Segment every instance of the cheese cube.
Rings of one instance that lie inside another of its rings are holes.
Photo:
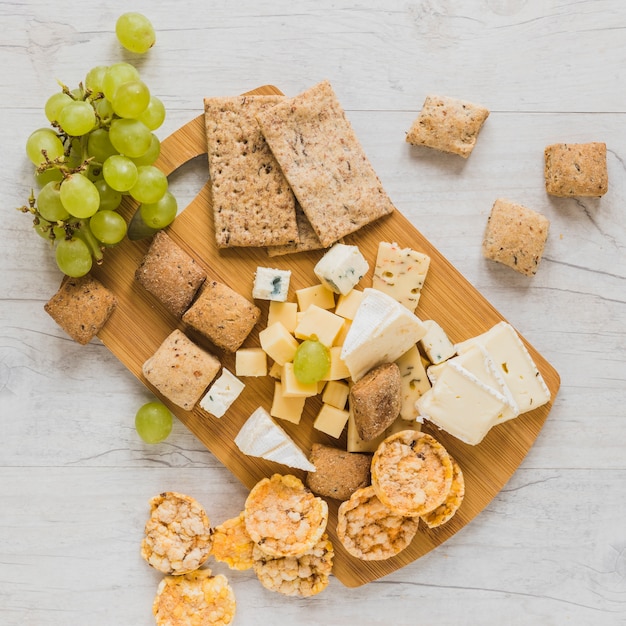
[[[268,373],[269,376],[275,379],[280,380],[281,380],[282,376],[282,366],[275,362],[273,362]]]
[[[306,398],[304,397],[284,397],[281,381],[276,381],[274,391],[272,405],[270,411],[270,415],[296,424],[300,422]]]
[[[335,310],[335,314],[339,315],[349,320],[353,320],[364,294],[362,290],[354,289],[344,295],[339,296]]]
[[[322,344],[328,347],[332,346],[344,323],[343,318],[314,304],[307,308],[299,322],[294,332],[295,336],[300,339],[317,338]]]
[[[317,395],[318,391],[318,386],[317,382],[311,383],[301,383],[296,377],[294,371],[294,366],[292,362],[286,362],[283,367],[281,380],[282,386],[282,393],[286,398],[295,397],[309,397]]]
[[[287,362],[292,360],[298,347],[298,342],[280,322],[277,322],[259,332],[259,338],[262,349],[275,361],[280,365],[284,365]]]
[[[222,368],[222,373],[209,388],[207,392],[200,401],[200,407],[217,418],[221,418],[226,412],[244,389],[245,384],[225,368]]]
[[[420,344],[431,362],[436,365],[450,358],[456,354],[456,349],[441,326],[436,322],[432,320],[424,320],[423,323],[426,327],[427,331],[420,341]]]
[[[422,360],[416,345],[413,345],[406,353],[395,361],[400,370],[401,380],[401,404],[400,417],[404,420],[412,421],[417,419],[418,412],[415,406],[417,399],[431,387],[428,377],[423,365]]]
[[[329,404],[323,404],[313,424],[314,428],[335,438],[339,438],[349,418],[349,411],[340,409]]]
[[[320,284],[300,289],[295,292],[298,301],[299,311],[305,311],[312,303],[323,309],[333,309],[335,306],[335,300],[334,293],[323,284]]]
[[[237,376],[252,376],[257,377],[267,375],[267,357],[265,351],[260,348],[247,348],[237,350],[235,354],[235,372]]]
[[[271,301],[269,305],[267,327],[279,321],[289,332],[293,332],[296,326],[296,317],[298,305],[293,302],[287,302]]]
[[[359,250],[357,246],[337,243],[327,251],[314,268],[314,273],[320,280],[324,284],[335,293],[346,294],[355,286],[368,271],[369,265]]]
[[[261,267],[257,267],[255,275],[252,296],[256,299],[286,301],[288,292],[291,274],[291,270],[284,270]]]
[[[324,379],[329,381],[346,379],[350,376],[350,372],[347,367],[341,356],[342,346],[334,346],[330,348],[330,367]]]
[[[334,341],[335,346],[342,346],[344,342],[350,328],[352,321],[344,318],[344,322],[339,332]]]
[[[344,409],[349,395],[349,386],[347,383],[336,380],[327,382],[322,398],[323,403],[333,406],[340,409]]]
[[[377,257],[372,283],[372,287],[386,293],[408,308],[412,313],[416,310],[421,290],[424,283],[430,262],[430,257],[424,254],[408,248],[402,248],[396,243],[380,242]]]

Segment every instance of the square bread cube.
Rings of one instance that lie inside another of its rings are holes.
[[[413,145],[422,145],[442,151],[456,154],[466,158],[471,154],[482,126],[489,115],[489,110],[480,105],[451,97],[432,95],[428,95],[420,113],[413,123],[406,136],[406,141]]]
[[[181,331],[176,329],[167,337],[152,356],[143,364],[142,371],[146,379],[166,398],[178,406],[186,410],[192,410],[207,388],[221,369],[220,361],[213,355],[202,349],[193,342]]]
[[[183,315],[181,320],[205,336],[216,346],[230,352],[235,352],[249,335],[260,317],[261,310],[243,296],[225,284],[215,281],[206,281],[201,290],[200,294],[188,310]]]
[[[193,258],[183,250],[162,230],[155,234],[148,251],[136,271],[135,277],[140,284],[162,302],[171,313],[177,317],[181,317],[192,301],[196,293],[206,278],[206,274]]]
[[[518,204],[502,199],[497,199],[494,204],[488,220],[482,246],[483,257],[502,263],[527,276],[531,276],[536,273],[542,256],[549,229],[549,220],[542,214]]]
[[[66,278],[55,295],[44,305],[44,309],[67,334],[81,345],[86,345],[102,328],[115,308],[117,303],[115,295],[101,283],[89,275],[78,278]]]
[[[563,143],[551,145],[545,148],[544,153],[545,164],[544,171],[546,190],[548,194],[561,197],[600,197],[608,191],[608,177],[606,157],[606,143],[592,142],[581,144],[573,144]]]

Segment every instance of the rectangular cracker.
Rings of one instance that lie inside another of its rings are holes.
[[[283,101],[260,112],[257,116],[263,134],[323,247],[327,247],[340,239],[379,218],[392,212],[394,208],[364,152],[329,82],[323,81],[297,96]]]
[[[551,195],[562,197],[599,197],[608,192],[607,152],[605,142],[591,142],[582,144],[573,144],[563,143],[547,146],[544,151],[545,164],[544,169],[546,191]]]
[[[270,246],[290,244],[298,240],[298,232],[295,213],[295,198],[262,134],[255,117],[257,113],[273,106],[285,98],[278,96],[249,96],[204,98],[204,104],[210,178],[211,178],[216,242],[219,248],[245,246]]]
[[[270,257],[315,250],[323,249],[322,243],[310,223],[299,204],[296,201],[296,217],[299,241],[284,245],[268,247],[267,252]]]

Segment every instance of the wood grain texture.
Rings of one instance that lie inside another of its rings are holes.
[[[276,84],[289,96],[324,78],[331,80],[365,150],[398,210],[559,370],[562,387],[536,441],[506,485],[476,518],[436,549],[396,571],[366,585],[350,589],[334,577],[325,593],[305,601],[266,592],[250,572],[231,572],[219,564],[212,568],[230,578],[239,602],[235,626],[265,624],[382,626],[431,619],[443,626],[531,626],[622,626],[626,621],[625,459],[626,345],[624,340],[626,243],[626,131],[623,87],[626,82],[626,5],[620,0],[406,0],[373,1],[288,0],[228,2],[191,0],[184,4],[138,0],[131,8],[148,14],[157,29],[157,44],[144,58],[124,53],[114,40],[113,21],[129,4],[118,0],[102,5],[13,0],[0,4],[1,43],[0,122],[5,160],[0,175],[3,202],[0,267],[0,622],[3,626],[154,625],[150,609],[159,578],[137,554],[150,497],[167,488],[196,494],[216,524],[240,512],[247,490],[179,419],[167,441],[153,447],[143,443],[133,429],[134,412],[153,395],[99,340],[82,348],[68,339],[42,309],[61,280],[48,246],[32,234],[27,218],[13,209],[29,197],[32,171],[23,151],[28,132],[47,124],[41,108],[60,80],[74,87],[92,65],[127,60],[138,65],[150,89],[166,103],[167,119],[157,133],[162,140],[201,113],[203,96],[235,95],[263,84]],[[552,222],[541,270],[530,280],[480,257],[480,241],[489,210],[496,197],[507,197],[544,213]],[[428,92],[449,94],[485,104],[492,112],[468,161],[405,145],[404,136]],[[544,194],[542,148],[557,141],[607,141],[610,191],[600,200],[558,200]],[[182,207],[188,205],[207,179],[206,159],[201,155],[169,176]]]

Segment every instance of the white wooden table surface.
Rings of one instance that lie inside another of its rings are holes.
[[[417,0],[222,2],[208,0],[83,3],[6,0],[0,4],[0,121],[3,165],[0,169],[3,214],[0,262],[0,615],[1,625],[150,625],[151,604],[160,575],[143,562],[138,552],[150,497],[169,488],[196,495],[216,521],[238,514],[247,492],[180,422],[165,444],[143,445],[134,431],[134,412],[151,395],[97,340],[84,348],[69,340],[42,308],[61,280],[48,247],[31,232],[29,220],[14,209],[28,199],[32,174],[23,146],[30,131],[47,124],[42,107],[59,79],[74,87],[90,67],[126,59],[137,63],[149,87],[166,103],[168,118],[158,133],[162,139],[201,112],[203,96],[236,94],[270,82],[291,96],[328,77],[394,203],[559,371],[563,385],[538,441],[504,489],[476,519],[441,547],[393,575],[353,590],[335,580],[315,599],[294,599],[265,591],[251,572],[238,573],[215,567],[229,576],[239,602],[235,624],[368,625],[431,623],[442,625],[626,625],[626,4],[620,0]],[[551,232],[538,274],[530,279],[484,260],[479,249],[488,211],[496,197],[505,197],[545,213],[551,221]],[[403,138],[429,91],[485,104],[492,111],[469,160],[409,147]],[[609,191],[602,199],[553,199],[543,187],[543,148],[561,142],[605,141],[608,147]],[[114,38],[114,21],[124,10],[143,10],[157,27],[157,46],[142,59],[124,54]],[[182,203],[192,198],[208,172],[203,158],[170,180]]]

